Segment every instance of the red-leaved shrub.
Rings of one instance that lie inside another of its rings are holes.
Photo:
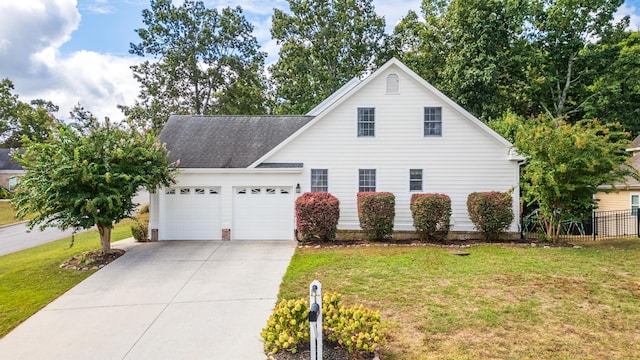
[[[411,198],[411,202],[410,206],[413,219],[413,224],[421,240],[438,241],[446,240],[450,227],[451,207],[451,201],[448,195],[441,194],[413,194]]]
[[[334,196],[328,193],[322,192],[307,192],[296,199],[296,210],[297,230],[302,239],[306,241],[331,241],[335,239],[337,226],[339,218],[339,200]]]
[[[357,194],[358,204],[358,211],[360,226],[367,236],[369,240],[386,240],[391,238],[393,234],[393,230],[395,214],[395,197],[392,193],[386,192],[360,192]]]
[[[478,231],[482,233],[484,239],[488,241],[492,238],[497,238],[508,229],[514,218],[512,207],[512,198],[510,192],[502,193],[504,192],[475,192],[468,195],[467,202],[467,207],[470,218],[475,225]]]

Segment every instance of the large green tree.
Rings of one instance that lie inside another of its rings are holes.
[[[589,96],[585,102],[584,110],[588,117],[597,118],[607,122],[617,121],[621,123],[625,129],[632,132],[634,136],[640,135],[640,31],[625,32],[622,37],[615,37],[608,41],[602,41],[589,47],[588,55],[599,60],[601,71],[594,74],[594,79],[587,88]]]
[[[111,230],[115,223],[130,216],[136,207],[132,199],[140,187],[151,189],[170,184],[173,174],[166,150],[152,134],[142,134],[134,128],[118,123],[113,123],[107,119],[99,121],[84,109],[76,108],[72,114],[76,122],[70,125],[60,124],[54,131],[50,140],[44,143],[26,140],[24,152],[13,155],[26,171],[20,182],[13,200],[19,215],[36,214],[29,222],[29,226],[69,228],[76,230],[98,227],[103,253],[111,252],[110,241]]]
[[[265,54],[259,51],[259,46],[253,34],[253,27],[244,16],[241,7],[221,9],[207,8],[202,1],[187,0],[180,6],[175,6],[171,0],[153,0],[149,9],[145,9],[142,14],[145,28],[136,29],[141,41],[137,44],[131,44],[130,53],[141,56],[149,56],[153,58],[131,68],[141,87],[139,99],[133,107],[121,106],[126,116],[155,131],[161,130],[169,114],[227,114],[231,113],[254,114],[264,113],[266,104],[265,95],[266,83],[263,77],[263,67]]]
[[[598,186],[618,182],[624,182],[626,176],[637,176],[637,172],[626,163],[630,154],[624,150],[629,146],[628,133],[621,131],[620,124],[602,124],[597,121],[588,119],[578,121],[574,124],[542,115],[536,119],[520,126],[516,134],[515,145],[519,152],[528,159],[522,178],[523,195],[524,200],[537,206],[549,239],[558,242],[563,220],[571,216],[579,218],[586,213],[589,213],[595,204],[593,195],[598,191]]]
[[[13,83],[8,79],[3,79],[0,83],[0,147],[11,148],[18,148],[23,146],[23,139],[25,137],[37,142],[42,142],[48,139],[52,128],[57,122],[56,118],[51,114],[58,111],[58,107],[49,101],[39,99],[33,100],[30,104],[20,101],[18,95],[13,93],[14,89]]]
[[[374,67],[385,40],[384,28],[385,24],[384,19],[376,14],[371,0],[321,0],[317,1],[295,0],[288,0],[290,13],[276,9],[273,17],[272,36],[281,46],[278,62],[270,68],[276,99],[278,103],[276,112],[283,113],[304,114],[356,76],[361,75]]]

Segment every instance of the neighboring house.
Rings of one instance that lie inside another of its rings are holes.
[[[25,172],[21,165],[10,155],[15,149],[0,148],[0,186],[10,191],[13,191],[19,179]]]
[[[596,193],[595,198],[598,200],[597,211],[632,210],[633,212],[637,211],[640,206],[640,182],[632,177],[628,177],[625,183],[615,183],[616,190],[612,192],[612,186],[608,185],[600,186],[599,189],[604,190]],[[632,143],[630,148],[626,150],[633,153],[629,161],[632,166],[640,171],[640,135]]]
[[[160,240],[179,239],[293,239],[295,226],[294,201],[302,192],[327,190],[340,200],[339,229],[359,229],[356,198],[359,191],[384,191],[393,193],[396,198],[395,230],[413,230],[409,199],[413,193],[445,193],[452,199],[452,232],[469,232],[475,229],[467,214],[466,201],[469,193],[479,191],[512,191],[514,218],[519,220],[519,164],[524,160],[514,152],[510,143],[444,95],[395,58],[365,78],[351,81],[304,116],[171,116],[159,137],[167,145],[172,161],[180,160],[176,185],[154,191],[150,197],[150,222],[151,236]],[[518,232],[518,222],[514,221],[509,230]]]

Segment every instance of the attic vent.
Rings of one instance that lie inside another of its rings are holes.
[[[386,93],[388,95],[398,95],[399,93],[399,78],[397,74],[390,74],[387,76]]]

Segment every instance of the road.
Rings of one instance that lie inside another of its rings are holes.
[[[56,228],[50,228],[40,231],[37,227],[30,231],[25,223],[22,223],[0,228],[0,255],[3,255],[29,248],[66,237],[71,235],[73,231],[72,228],[64,232]]]
[[[0,256],[25,249],[60,239],[69,236],[73,233],[72,229],[62,231],[56,228],[50,228],[40,231],[37,227],[30,231],[25,223],[21,223],[0,228]],[[134,198],[134,202],[142,204],[148,203],[148,192],[142,191]]]

